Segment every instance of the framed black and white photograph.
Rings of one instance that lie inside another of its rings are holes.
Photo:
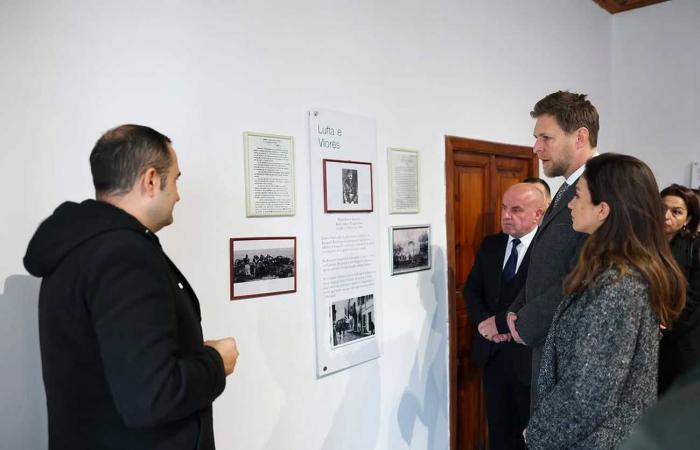
[[[247,238],[230,238],[230,278],[231,300],[296,292],[296,237],[251,237]]]
[[[324,212],[373,212],[373,197],[372,164],[368,162],[346,161],[323,159],[324,179]]]
[[[350,298],[332,302],[330,309],[330,319],[329,323],[331,327],[330,334],[332,337],[331,346],[334,348],[362,340],[374,337],[375,333],[374,294],[370,294],[362,296]]]
[[[413,226],[398,226],[390,227],[391,259],[391,275],[417,271],[426,270],[431,268],[431,260],[430,225],[417,225]]]

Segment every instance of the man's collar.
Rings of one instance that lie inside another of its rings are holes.
[[[585,163],[582,165],[573,172],[565,181],[569,186],[573,185],[583,173],[585,169],[586,164]],[[591,157],[592,158],[593,158],[599,155],[598,151],[596,150]]]
[[[519,238],[521,243],[525,246],[525,248],[529,247],[530,244],[536,233],[538,229],[538,226],[535,226],[530,232],[523,236]],[[514,239],[512,236],[508,235],[508,239],[507,246]]]

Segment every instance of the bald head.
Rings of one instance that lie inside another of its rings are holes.
[[[538,177],[530,177],[523,180],[523,183],[531,184],[539,189],[542,193],[545,201],[544,205],[545,211],[548,206],[551,200],[551,193],[550,188],[546,181]]]
[[[501,215],[501,224],[503,232],[515,238],[519,238],[531,232],[537,225],[544,214],[545,204],[544,194],[532,184],[526,183],[518,183],[508,188],[503,196]]]

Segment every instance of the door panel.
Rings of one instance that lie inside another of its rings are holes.
[[[473,243],[481,241],[485,228],[489,226],[492,209],[488,195],[491,180],[489,167],[490,157],[482,155],[473,155],[473,158],[461,158],[459,164],[454,166],[454,176],[457,186],[455,193],[455,241],[454,245],[455,259],[454,273],[457,284],[454,314],[458,331],[454,336],[457,349],[456,362],[458,377],[457,386],[459,409],[458,414],[460,418],[457,439],[459,449],[472,449],[483,448],[486,434],[481,386],[480,370],[469,358],[472,346],[473,335],[462,296],[462,288],[474,260],[478,248]],[[476,436],[477,441],[470,445],[466,444],[473,441]]]
[[[508,158],[500,156],[495,156],[495,170],[497,182],[496,181],[497,188],[493,200],[495,202],[494,209],[495,213],[494,222],[496,228],[493,232],[495,233],[500,231],[500,224],[502,197],[505,191],[511,186],[530,176],[529,174],[529,161],[520,159]]]
[[[488,216],[489,197],[485,195],[472,195],[479,192],[489,192],[485,188],[490,182],[488,170],[488,165],[468,166],[463,162],[455,168],[455,179],[457,180],[458,188],[455,193],[455,212],[457,220],[455,222],[455,248],[457,260],[456,275],[458,280],[465,280],[468,272],[465,268],[471,267],[477,249],[472,246],[473,242],[479,241],[484,232],[484,228],[489,221]]]

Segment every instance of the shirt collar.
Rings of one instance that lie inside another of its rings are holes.
[[[581,166],[568,177],[565,181],[569,186],[573,185],[583,173],[585,170],[585,163]],[[596,151],[595,151],[591,158],[598,156],[600,154]]]
[[[536,233],[538,229],[538,226],[535,226],[529,233],[519,238],[521,243],[524,247],[526,249],[528,248]],[[511,245],[510,244],[514,238],[513,237],[509,235],[507,245]]]

